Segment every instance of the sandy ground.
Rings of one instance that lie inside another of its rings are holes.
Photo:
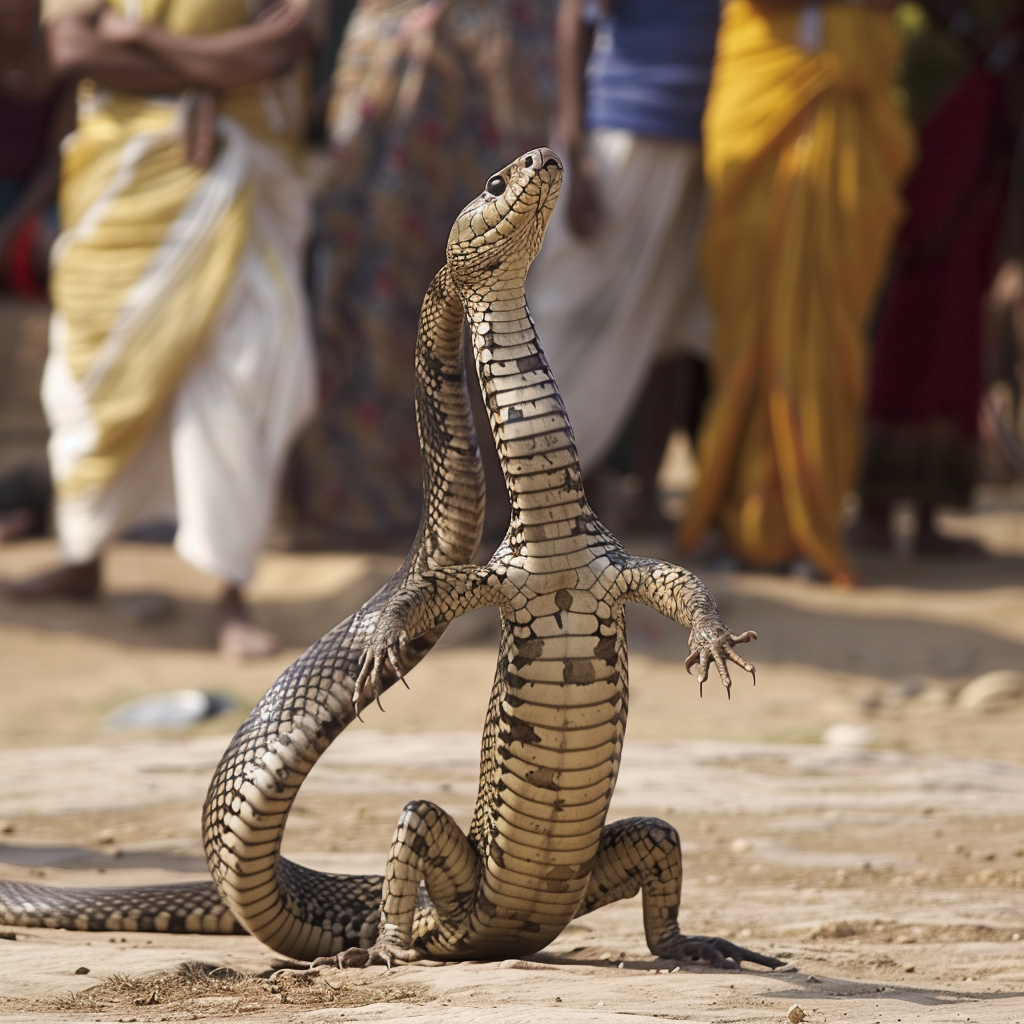
[[[0,1022],[156,1020],[366,1021],[449,1020],[456,1022],[783,1021],[794,1002],[814,1021],[1024,1022],[1024,701],[983,713],[960,708],[955,697],[967,680],[991,669],[1024,667],[1024,514],[995,506],[984,514],[949,520],[948,531],[981,537],[1001,557],[902,562],[865,558],[866,586],[853,592],[769,575],[704,574],[734,629],[756,628],[757,687],[737,678],[732,700],[714,683],[701,701],[681,666],[686,632],[641,608],[630,614],[631,698],[629,730],[613,815],[658,814],[678,826],[684,842],[683,928],[694,933],[721,934],[788,959],[796,970],[725,973],[655,961],[645,948],[638,900],[614,906],[576,922],[543,954],[528,961],[274,975],[276,957],[253,939],[81,933],[0,928]],[[237,722],[298,651],[372,593],[397,563],[389,556],[269,553],[254,587],[258,617],[285,639],[287,650],[267,661],[234,666],[216,657],[209,619],[214,589],[161,546],[120,544],[108,563],[106,600],[94,606],[0,607],[0,877],[70,885],[125,884],[204,877],[198,814],[210,773]],[[466,825],[474,798],[478,738],[496,653],[496,621],[477,612],[456,626],[411,679],[412,691],[393,694],[336,743],[304,787],[284,844],[287,855],[330,871],[380,871],[398,811],[414,795],[437,800]],[[182,687],[199,687],[234,700],[235,710],[173,735],[105,732],[104,716],[128,699]],[[18,576],[50,562],[54,546],[42,541],[0,548],[0,574]],[[843,749],[820,742],[835,723],[869,727],[868,749]]]

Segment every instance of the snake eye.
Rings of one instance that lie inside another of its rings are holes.
[[[506,187],[506,182],[502,176],[497,175],[488,180],[486,187],[486,191],[491,194],[496,196],[502,194]]]
[[[528,155],[524,161],[524,166],[527,168],[531,168],[533,165],[533,155]]]

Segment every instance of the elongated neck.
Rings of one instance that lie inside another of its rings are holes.
[[[486,292],[466,296],[466,313],[470,324],[474,353],[486,408],[515,518],[527,526],[563,522],[588,511],[574,436],[559,392],[541,347],[527,304],[522,280],[511,280],[504,284],[490,282]]]
[[[422,304],[415,356],[416,378],[416,415],[418,434],[424,447],[423,470],[424,502],[417,536],[410,552],[411,568],[420,571],[442,565],[471,562],[482,534],[484,507],[484,476],[470,409],[463,359],[463,305],[446,266],[442,268],[430,284]],[[430,455],[439,451],[444,453],[443,460]]]

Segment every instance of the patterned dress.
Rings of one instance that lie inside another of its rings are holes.
[[[299,534],[309,541],[379,543],[414,530],[421,498],[419,454],[414,418],[413,353],[419,306],[428,283],[444,261],[444,247],[453,219],[493,173],[523,151],[544,142],[554,97],[553,46],[554,0],[364,0],[355,7],[339,55],[328,114],[332,156],[329,180],[317,210],[312,266],[312,290],[321,369],[321,413],[299,452],[295,480],[302,524]]]

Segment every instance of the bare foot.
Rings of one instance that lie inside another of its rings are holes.
[[[225,590],[219,606],[220,624],[218,638],[218,648],[222,656],[230,660],[238,661],[267,656],[276,653],[280,646],[278,638],[271,632],[254,623],[238,587],[229,585]]]
[[[20,581],[0,580],[0,593],[14,600],[25,601],[60,599],[93,600],[98,596],[100,585],[100,562],[96,560],[78,565],[69,565]]]

